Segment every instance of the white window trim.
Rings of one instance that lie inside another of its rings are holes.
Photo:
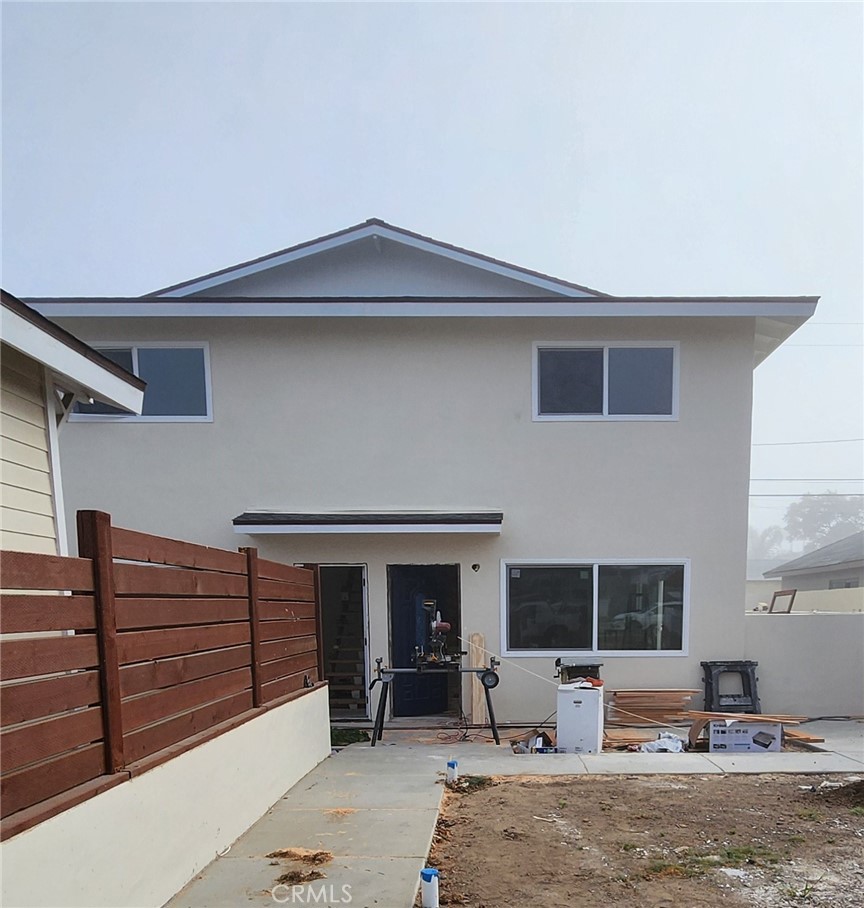
[[[500,560],[500,608],[501,652],[504,656],[525,658],[540,657],[545,658],[563,656],[616,658],[680,658],[689,656],[690,590],[690,559],[682,557],[654,558],[573,558],[553,559],[509,558]],[[684,566],[682,630],[682,648],[678,650],[602,650],[597,648],[598,632],[597,618],[599,593],[598,582],[599,567],[606,565],[621,565],[628,566],[657,565]],[[592,647],[588,649],[570,649],[564,648],[541,650],[510,649],[508,638],[509,619],[508,608],[508,569],[522,566],[591,567],[593,572],[592,625]]]
[[[172,349],[183,348],[202,349],[204,354],[204,368],[206,415],[194,416],[172,415],[99,414],[73,413],[69,414],[69,421],[80,422],[125,423],[213,423],[212,391],[209,342],[203,341],[148,341],[144,342],[120,340],[87,342],[96,350],[113,349],[132,349],[133,373],[138,376],[138,358],[137,349],[142,348],[157,348]]]
[[[562,341],[534,342],[532,350],[532,421],[539,422],[604,421],[663,421],[670,422],[679,420],[679,375],[680,343],[676,341],[606,341],[593,340],[589,341]],[[673,355],[672,414],[608,414],[608,369],[609,347],[622,348],[672,348]],[[539,396],[539,351],[549,349],[603,349],[603,414],[541,414]]]

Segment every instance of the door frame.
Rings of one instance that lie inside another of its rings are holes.
[[[360,568],[361,574],[363,612],[362,620],[364,680],[367,695],[366,702],[366,714],[361,721],[366,721],[371,718],[371,698],[368,694],[371,680],[370,635],[368,581],[369,571],[368,564],[364,562],[320,562],[318,566],[319,570],[327,568]],[[321,612],[323,633],[324,612],[322,603]],[[338,721],[352,721],[341,719]],[[361,719],[359,713],[357,718]]]
[[[385,560],[386,605],[387,647],[390,666],[394,666],[394,646],[391,607],[392,607],[390,577],[390,569],[394,567],[451,567],[455,569],[455,574],[460,635],[464,633],[463,620],[463,591],[462,562],[458,560],[454,561],[437,561],[431,562],[409,561],[393,561]],[[388,718],[395,718],[395,694],[391,693],[388,705]],[[462,685],[463,676],[460,672],[459,677],[460,703],[464,692]]]

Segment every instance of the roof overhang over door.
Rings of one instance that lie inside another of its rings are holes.
[[[500,534],[503,517],[503,511],[466,511],[452,512],[430,511],[362,511],[289,513],[273,511],[247,511],[234,518],[233,526],[236,533],[251,535],[276,534],[284,535],[319,534],[414,534],[422,533],[481,534]]]

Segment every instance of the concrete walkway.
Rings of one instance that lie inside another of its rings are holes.
[[[460,774],[507,775],[793,773],[838,773],[864,775],[864,722],[828,722],[808,724],[807,730],[825,737],[835,751],[740,755],[607,753],[584,756],[561,754],[515,756],[509,748],[467,743],[449,745],[389,744],[385,741],[372,749],[368,744],[353,744],[323,762],[291,790],[223,856],[214,861],[169,902],[165,908],[237,908],[243,906],[307,905],[360,908],[411,908],[432,839],[443,790],[447,759],[458,759]],[[320,868],[327,877],[292,891],[290,886],[275,887],[278,876],[296,865],[273,861],[265,856],[279,848],[299,848],[332,851],[334,859]]]

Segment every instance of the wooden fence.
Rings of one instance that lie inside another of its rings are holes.
[[[11,552],[0,552],[0,633],[0,696],[2,700],[0,740],[2,839],[15,834],[321,684],[322,656],[316,570],[262,560],[254,548],[231,552],[113,527],[107,514],[94,511],[78,512],[78,558]]]

